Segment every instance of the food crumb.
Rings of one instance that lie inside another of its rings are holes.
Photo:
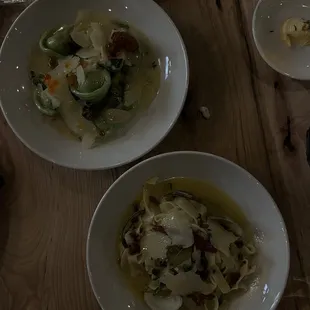
[[[203,107],[199,107],[201,108],[199,109],[202,115],[205,119],[210,119],[211,115],[209,109],[205,106],[201,106]]]

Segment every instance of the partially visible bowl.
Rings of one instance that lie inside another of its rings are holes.
[[[102,198],[93,216],[90,226],[87,241],[87,265],[90,281],[94,292],[101,307],[106,310],[115,309],[125,309],[148,310],[147,306],[134,296],[122,280],[117,260],[116,245],[119,236],[121,221],[125,211],[134,200],[147,179],[157,176],[163,179],[174,177],[187,177],[210,182],[230,196],[241,208],[254,229],[259,252],[258,265],[261,270],[256,282],[243,297],[235,301],[231,308],[235,310],[266,310],[275,309],[285,288],[289,267],[289,245],[285,225],[276,204],[268,193],[256,179],[240,167],[222,158],[209,154],[193,152],[176,152],[156,156],[140,163],[129,170],[114,183]]]
[[[252,26],[253,36],[258,50],[260,54],[270,67],[282,74],[295,79],[304,80],[310,80],[310,46],[300,47],[288,47],[281,39],[281,27],[286,20],[293,17],[302,18],[309,20],[310,18],[310,0],[260,0],[258,3],[254,12]]]
[[[3,114],[14,132],[21,141],[34,152],[40,156],[54,163],[64,166],[79,169],[105,169],[121,165],[134,160],[148,152],[161,141],[170,130],[176,121],[183,106],[187,91],[188,83],[188,63],[186,51],[181,37],[176,27],[164,11],[152,0],[109,0],[105,1],[91,0],[86,2],[82,0],[63,0],[39,0],[30,5],[18,18],[11,27],[0,50],[0,101]],[[88,150],[83,149],[79,142],[62,135],[44,121],[32,102],[31,87],[29,79],[28,67],[29,55],[33,46],[37,45],[41,34],[45,31],[59,25],[73,22],[79,9],[87,9],[100,11],[119,19],[128,22],[146,34],[153,44],[162,66],[160,91],[155,100],[145,112],[134,120],[125,134],[96,148]]]

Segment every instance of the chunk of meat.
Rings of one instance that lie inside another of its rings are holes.
[[[125,31],[116,31],[112,33],[111,39],[111,43],[109,43],[108,48],[108,52],[110,56],[115,57],[121,52],[123,51],[130,52],[134,52],[139,49],[139,44],[138,42],[132,35]]]

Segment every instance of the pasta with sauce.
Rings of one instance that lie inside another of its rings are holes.
[[[215,215],[208,209],[208,205],[190,192],[175,188],[173,179],[161,182],[153,179],[145,183],[141,199],[135,206],[135,211],[123,227],[120,248],[120,266],[127,275],[134,279],[143,278],[143,284],[140,289],[146,304],[153,310],[201,309],[208,310],[217,310],[223,307],[227,296],[236,291],[247,290],[246,278],[255,272],[256,268],[255,260],[256,248],[253,241],[246,237],[244,231],[239,224],[227,217]]]

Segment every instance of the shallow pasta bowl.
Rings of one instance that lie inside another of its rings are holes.
[[[209,182],[232,198],[239,206],[254,230],[256,243],[258,250],[258,270],[257,277],[246,293],[232,304],[230,309],[247,310],[268,310],[276,308],[286,284],[289,266],[289,245],[285,225],[276,205],[269,194],[258,181],[247,172],[238,166],[222,158],[209,154],[193,152],[176,152],[157,156],[140,163],[129,170],[114,183],[102,198],[94,214],[89,230],[87,242],[87,265],[89,277],[93,290],[102,309],[131,309],[144,310],[149,309],[131,290],[121,274],[117,260],[118,256],[116,246],[123,218],[130,205],[140,192],[145,181],[155,176],[164,179],[175,177],[186,177]]]
[[[5,39],[0,52],[0,100],[3,113],[10,126],[19,139],[34,152],[40,156],[54,163],[64,166],[79,169],[104,169],[114,167],[134,160],[146,153],[161,141],[173,126],[181,111],[188,87],[188,64],[186,52],[181,36],[171,20],[157,4],[151,0],[123,0],[105,1],[91,0],[86,2],[81,0],[67,0],[64,6],[63,0],[40,0],[33,3],[23,12],[11,27]],[[161,77],[159,93],[148,109],[138,114],[122,134],[93,149],[84,149],[79,141],[71,139],[55,130],[42,116],[37,110],[33,103],[28,68],[30,54],[33,47],[37,44],[42,33],[57,26],[74,22],[77,12],[81,9],[94,10],[109,14],[115,18],[127,22],[145,34],[152,43],[161,65]]]

